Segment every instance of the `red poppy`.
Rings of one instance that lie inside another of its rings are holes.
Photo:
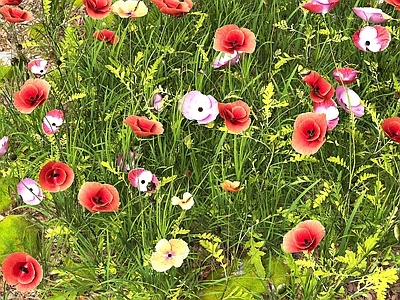
[[[96,182],[87,182],[82,185],[78,194],[78,199],[80,204],[91,212],[109,212],[118,211],[119,201],[119,195],[117,190],[114,186],[107,184],[103,184]]]
[[[381,126],[385,135],[392,140],[397,143],[400,143],[400,117],[391,117],[393,118],[388,118],[383,121]]]
[[[400,10],[400,0],[386,0],[385,2],[395,7],[396,10]]]
[[[52,192],[56,192],[63,191],[70,187],[74,179],[74,173],[71,167],[69,167],[66,163],[50,161],[43,166],[39,173],[39,183],[43,189]]]
[[[315,220],[308,220],[300,223],[286,234],[283,238],[283,250],[288,253],[292,253],[306,251],[310,252],[315,249],[325,235],[325,230],[323,225],[319,221]]]
[[[256,38],[253,32],[248,29],[244,28],[240,28],[236,25],[232,24],[228,24],[216,30],[213,48],[218,51],[232,54],[236,51],[242,51],[240,52],[250,53],[254,52],[256,45]]]
[[[325,136],[327,128],[326,114],[314,113],[301,113],[296,119],[294,125],[294,129],[292,139],[292,146],[294,150],[301,154],[310,155],[316,153],[325,141]]]
[[[91,17],[95,19],[102,19],[106,17],[110,14],[112,1],[110,0],[83,0],[83,3],[86,8],[87,14]]]
[[[175,17],[179,17],[183,16],[189,12],[192,8],[193,4],[192,0],[151,0],[151,2],[155,4],[160,10],[161,13],[167,14]]]
[[[21,4],[21,2],[24,0],[0,0],[0,5],[13,5],[15,6]]]
[[[333,96],[335,91],[332,85],[326,81],[323,77],[316,72],[312,70],[309,74],[304,77],[303,76],[303,81],[307,83],[311,88],[312,89],[310,95],[311,99],[315,102],[323,102],[323,101],[331,99]]]
[[[249,118],[250,113],[250,109],[248,105],[244,102],[240,100],[234,102],[225,104],[223,103],[218,103],[218,108],[220,116],[225,120],[226,126],[230,132],[235,133],[240,133],[249,128],[251,121],[250,116]]]
[[[102,30],[98,30],[94,32],[93,37],[100,41],[102,41],[108,44],[115,44],[119,41],[119,37],[115,34],[115,32],[108,30],[104,29]]]
[[[11,285],[15,285],[16,290],[23,292],[30,291],[37,287],[41,281],[43,277],[43,270],[38,261],[28,254],[23,252],[16,252],[7,256],[4,260],[2,264],[1,268],[3,275],[4,280]]]
[[[143,137],[147,137],[149,136],[162,134],[164,132],[163,125],[159,122],[150,120],[146,117],[142,116],[128,116],[123,122],[131,127],[131,128],[137,136]]]
[[[10,6],[11,5],[6,5],[1,7],[0,8],[0,12],[8,22],[13,23],[18,23],[32,20],[33,16],[31,12],[22,10],[18,7]]]
[[[42,105],[46,100],[49,94],[50,84],[46,81],[42,79],[30,79],[25,82],[25,84],[21,87],[20,91],[14,93],[14,107],[22,113],[27,114],[31,113],[38,105]]]

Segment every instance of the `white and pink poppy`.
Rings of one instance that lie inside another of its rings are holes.
[[[317,103],[315,102],[313,103],[314,113],[325,114],[326,116],[327,126],[327,130],[332,130],[337,126],[339,119],[339,112],[337,108],[337,105],[333,99],[329,99],[322,102]]]
[[[334,78],[338,83],[343,84],[350,84],[354,82],[357,78],[357,76],[359,73],[358,71],[350,67],[346,67],[342,68],[338,68],[333,71],[333,74]]]
[[[354,9],[353,7],[353,12],[359,17],[364,20],[368,22],[375,23],[383,23],[393,18],[386,14],[380,9],[371,7],[355,7]]]
[[[198,91],[191,91],[184,95],[179,101],[179,108],[182,112],[185,117],[190,120],[196,120],[200,124],[207,124],[215,120],[219,114],[218,106],[218,102],[213,96],[209,95],[205,95]]]
[[[20,181],[17,185],[17,191],[18,195],[22,198],[23,202],[30,205],[36,205],[40,204],[43,199],[43,193],[41,188],[39,187],[37,182],[30,178],[24,178],[24,179]]]
[[[47,72],[48,68],[48,63],[47,61],[40,58],[36,58],[38,59],[31,60],[28,64],[28,68],[36,77],[40,77],[44,76]]]
[[[8,140],[8,136],[4,136],[4,137],[0,139],[0,157],[4,156],[8,148],[9,143]]]
[[[55,109],[50,111],[49,111],[43,119],[42,128],[44,132],[48,135],[50,135],[56,133],[59,129],[59,127],[63,124],[64,120],[64,115],[62,111],[60,110]]]
[[[132,185],[133,186],[139,190],[139,191],[149,193],[155,193],[158,187],[159,183],[159,182],[156,176],[149,171],[144,169],[145,168],[138,168],[131,170],[128,174],[128,179]]]
[[[339,2],[341,0],[313,0],[311,1],[306,3],[302,5],[302,8],[306,9],[311,12],[325,14],[332,10]]]
[[[225,68],[229,66],[232,66],[239,62],[240,59],[243,52],[234,50],[234,53],[231,54],[231,53],[220,52],[216,58],[213,64],[213,67],[214,69]]]
[[[339,86],[336,90],[336,94],[337,100],[340,106],[348,113],[352,113],[357,117],[362,117],[364,114],[364,107],[358,94],[351,89],[344,86]]]
[[[391,39],[391,36],[388,30],[384,26],[376,25],[372,27],[371,26],[367,26],[355,32],[352,37],[353,42],[356,47],[361,50],[367,52],[369,51],[374,52],[379,52],[385,50],[388,46]]]

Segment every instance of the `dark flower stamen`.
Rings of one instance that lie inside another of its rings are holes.
[[[25,266],[20,266],[19,269],[20,270],[23,272],[27,274],[29,274],[29,272],[28,268],[24,267]]]

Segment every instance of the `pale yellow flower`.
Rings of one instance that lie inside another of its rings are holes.
[[[194,204],[194,200],[192,196],[189,192],[185,192],[182,199],[176,196],[172,197],[172,205],[178,205],[184,210],[189,210]]]
[[[155,248],[156,252],[153,252],[150,259],[151,264],[153,269],[158,272],[163,272],[169,270],[172,266],[179,267],[182,265],[183,261],[189,254],[189,249],[186,242],[180,239],[173,239],[169,240],[163,239],[157,243]]]
[[[144,16],[148,13],[148,9],[144,2],[142,0],[136,1],[138,0],[129,0],[125,1],[121,0],[117,0],[111,7],[111,11],[116,14],[122,18],[136,18]]]

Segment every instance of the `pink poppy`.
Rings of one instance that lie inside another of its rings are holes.
[[[155,193],[159,184],[157,177],[149,171],[144,169],[145,168],[138,168],[131,170],[128,174],[128,179],[132,185],[133,186],[139,190],[139,191],[149,193]]]
[[[155,112],[161,112],[163,110],[164,106],[164,100],[165,94],[160,93],[156,93],[153,97],[153,98],[150,104],[153,108]]]
[[[8,140],[8,136],[4,136],[4,137],[0,139],[0,157],[4,156],[8,148],[9,144]]]
[[[358,94],[356,93],[351,89],[344,86],[339,86],[336,90],[336,97],[339,104],[347,113],[350,113],[350,111],[357,117],[362,117],[364,114],[364,108],[361,102],[361,100]]]
[[[391,19],[393,19],[388,15],[384,13],[383,13],[381,9],[370,7],[355,7],[354,9],[353,7],[353,12],[359,17],[364,20],[368,22],[375,23],[383,23]]]
[[[55,109],[50,111],[49,111],[43,119],[42,128],[45,133],[45,134],[50,135],[56,133],[59,129],[59,127],[63,124],[64,120],[64,115],[62,111],[60,110]]]
[[[310,113],[302,113],[297,117],[294,124],[294,128],[292,138],[292,146],[295,151],[301,154],[310,155],[316,153],[319,149],[324,143],[326,138],[325,138],[327,127],[326,114]]]
[[[185,117],[190,120],[196,120],[200,124],[206,124],[211,122],[215,120],[219,113],[218,108],[218,102],[213,96],[209,95],[205,95],[198,91],[191,91],[184,95],[179,101],[179,108],[182,112]]]
[[[323,114],[327,115],[326,116],[327,126],[327,130],[332,130],[337,126],[339,119],[339,112],[337,108],[337,105],[333,99],[329,99],[319,103],[315,102],[313,103],[314,113]]]
[[[357,75],[360,73],[354,69],[350,67],[345,67],[343,68],[338,68],[333,71],[333,74],[334,78],[338,83],[343,84],[350,84],[354,82],[357,78]]]
[[[240,28],[236,25],[230,24],[217,29],[215,35],[213,48],[217,51],[221,51],[227,53],[233,54],[237,51],[248,53],[254,52],[256,45],[256,38],[254,33],[248,29],[244,28]]]
[[[214,69],[225,68],[229,66],[232,66],[239,62],[240,58],[241,58],[242,52],[240,51],[234,51],[234,53],[232,53],[220,52],[216,58],[213,64],[213,67]]]
[[[23,292],[31,291],[37,287],[40,283],[43,277],[43,270],[41,266],[35,258],[26,253],[22,252],[14,252],[6,257],[3,261],[1,268],[3,275],[4,281],[11,285],[14,285],[17,290]]]
[[[308,220],[300,223],[286,234],[283,238],[283,250],[288,253],[293,253],[306,251],[309,253],[315,249],[323,238],[325,234],[325,229],[323,225],[319,221],[315,220]]]
[[[37,182],[30,178],[24,178],[24,179],[20,181],[17,185],[17,191],[18,195],[22,198],[23,202],[30,205],[36,205],[40,204],[43,199],[43,193],[41,189],[38,185]]]
[[[306,3],[302,5],[302,8],[306,9],[311,12],[314,13],[318,13],[325,14],[330,11],[338,4],[340,0],[313,0],[311,1]]]
[[[385,50],[388,46],[391,39],[391,36],[389,32],[386,28],[379,25],[372,26],[367,26],[363,28],[356,31],[352,36],[352,40],[355,46],[359,49],[365,52],[371,51],[372,52],[379,52]]]
[[[36,58],[38,59],[31,60],[28,64],[28,68],[37,78],[41,77],[45,75],[48,69],[48,63],[47,61],[40,58]]]

